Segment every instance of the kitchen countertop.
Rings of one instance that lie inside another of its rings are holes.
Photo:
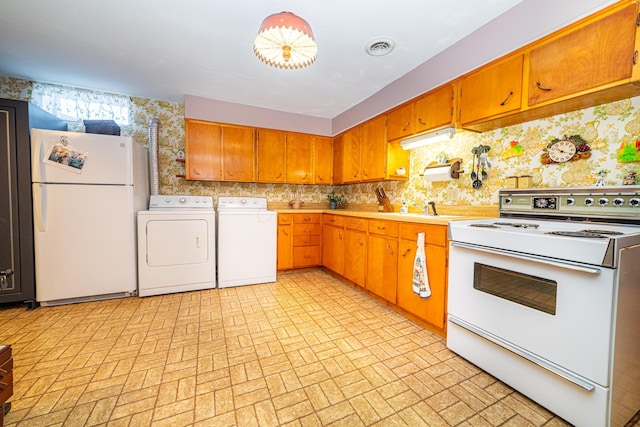
[[[464,209],[449,210],[442,206],[443,214],[435,216],[414,212],[407,214],[401,214],[397,212],[381,212],[363,209],[330,209],[320,206],[311,206],[298,209],[293,209],[281,206],[270,206],[270,209],[280,214],[292,214],[315,213],[329,214],[374,219],[433,224],[445,225],[452,221],[461,220],[494,218],[498,217],[497,207],[485,207],[482,209],[476,206],[465,206]],[[478,211],[472,215],[469,211]],[[440,213],[441,207],[436,207]]]

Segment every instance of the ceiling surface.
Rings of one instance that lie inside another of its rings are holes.
[[[297,1],[293,0],[190,0],[183,2],[128,0],[13,0],[4,2],[0,14],[0,75],[125,94],[160,100],[182,102],[184,94],[324,118],[332,118],[351,108],[524,0],[350,0]],[[299,15],[310,24],[319,47],[317,61],[306,69],[288,70],[273,68],[260,62],[252,52],[253,40],[262,21],[267,15],[287,10]],[[371,57],[364,51],[369,42],[378,38],[386,38],[395,41],[395,49],[386,56]]]

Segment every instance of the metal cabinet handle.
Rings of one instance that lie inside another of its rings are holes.
[[[288,231],[284,229],[282,230],[284,235],[287,236],[289,236],[288,232],[286,232]]]
[[[392,255],[394,254],[394,252],[389,243],[387,243],[386,246],[387,251]]]
[[[406,122],[406,123],[402,130],[403,130],[403,132],[407,131],[408,127],[409,129],[410,123],[411,122]]]
[[[406,257],[411,251],[411,249],[406,249],[406,251],[401,255],[404,257]]]
[[[364,245],[364,242],[362,242],[361,236],[358,236],[357,239],[360,246]]]
[[[343,238],[342,234],[339,230],[337,234],[339,239],[342,240]]]
[[[320,181],[324,181],[324,180],[320,174],[317,174],[317,179]]]
[[[540,82],[536,82],[536,84],[537,88],[543,91],[550,91],[553,89],[548,87],[543,87]]]
[[[387,228],[384,226],[378,226],[376,227],[380,230],[383,230]]]
[[[506,98],[500,103],[500,106],[504,106],[510,99],[513,95],[514,94],[513,91],[510,91]]]
[[[418,122],[422,125],[426,125],[426,122],[423,121],[422,118],[418,118]]]

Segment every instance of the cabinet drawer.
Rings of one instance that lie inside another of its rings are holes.
[[[292,224],[293,220],[292,219],[292,215],[290,214],[278,214],[278,224],[285,225]]]
[[[293,247],[293,268],[298,267],[315,266],[320,265],[321,257],[320,246],[304,246],[300,247]]]
[[[7,401],[13,394],[13,372],[9,372],[0,382],[0,405]]]
[[[345,218],[343,216],[333,215],[324,215],[323,220],[324,225],[329,225],[339,227],[343,227],[345,222]]]
[[[321,241],[320,235],[303,235],[301,236],[294,236],[293,241],[293,245],[294,247],[301,246],[315,246],[320,245],[320,239]]]
[[[13,370],[13,359],[11,356],[9,359],[4,361],[0,366],[0,382],[4,382],[4,378]]]
[[[441,246],[446,246],[447,238],[447,227],[445,226],[411,223],[402,223],[400,226],[400,235],[402,239],[416,241],[418,232],[425,232],[425,243]]]
[[[294,223],[293,230],[294,236],[309,235],[320,235],[321,231],[321,224],[317,223],[302,224],[298,224]]]
[[[367,220],[362,218],[359,218],[347,217],[344,222],[347,229],[350,229],[362,231],[367,231]]]
[[[12,358],[12,354],[11,347],[8,345],[3,345],[1,346],[0,347],[0,369],[3,365],[3,364]]]
[[[368,225],[368,229],[369,233],[382,235],[390,237],[398,237],[398,223],[391,221],[369,220]]]
[[[293,217],[294,224],[301,224],[320,223],[321,215],[322,214],[295,214]]]

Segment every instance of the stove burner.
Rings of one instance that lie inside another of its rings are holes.
[[[494,225],[499,226],[506,226],[518,228],[539,228],[538,224],[517,223],[499,222],[495,222]]]
[[[588,229],[586,230],[581,230],[584,232],[588,233],[592,233],[606,235],[621,235],[625,234],[623,232],[606,230]]]
[[[552,235],[563,236],[583,238],[608,238],[605,235],[593,232],[591,232],[584,230],[586,231],[558,231],[548,232],[544,234]]]

